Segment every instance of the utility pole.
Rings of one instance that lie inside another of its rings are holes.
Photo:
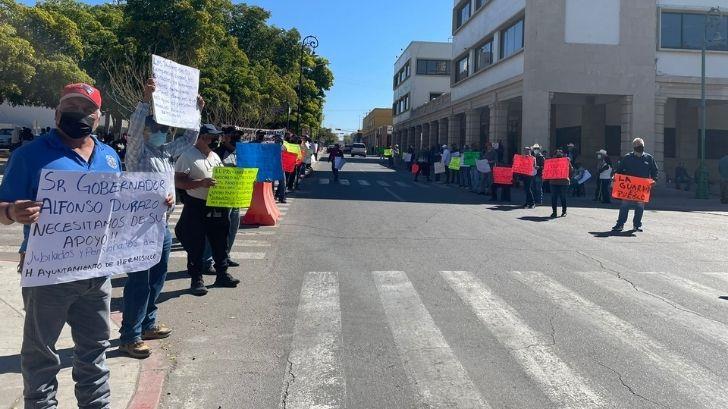
[[[310,35],[304,38],[301,43],[300,58],[300,66],[299,81],[298,92],[297,127],[297,134],[300,136],[302,132],[302,119],[303,79],[303,74],[304,66],[303,68],[304,58],[305,52],[307,48],[311,48],[314,53],[319,44],[317,37]]]

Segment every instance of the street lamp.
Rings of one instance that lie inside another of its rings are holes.
[[[303,73],[304,69],[303,65],[306,48],[310,48],[314,53],[319,44],[317,37],[310,35],[303,38],[301,43],[300,62],[300,72],[299,76],[298,97],[298,105],[297,132],[299,136],[302,134],[302,102],[303,94],[302,90],[303,84]]]
[[[719,7],[713,7],[705,13],[705,16],[702,48],[701,53],[701,133],[701,153],[696,192],[696,198],[701,199],[709,199],[709,174],[708,169],[705,163],[706,149],[707,108],[706,95],[706,52],[710,44],[724,40],[721,36],[720,32],[716,28],[720,27],[722,16],[721,11]],[[709,28],[713,34],[712,38],[709,38],[708,33]]]

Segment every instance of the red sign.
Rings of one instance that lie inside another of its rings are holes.
[[[652,179],[629,176],[615,173],[612,194],[612,196],[617,199],[647,203],[650,201],[651,189],[654,184]]]
[[[417,174],[419,172],[420,168],[421,167],[417,164],[413,164],[411,168],[411,173],[413,174]]]
[[[512,168],[514,173],[529,176],[533,176],[535,168],[535,157],[528,155],[523,155],[515,154],[513,159],[513,163]]]
[[[557,158],[549,159],[545,160],[544,167],[542,175],[543,180],[560,180],[569,179],[570,175],[570,163],[569,159],[564,157],[565,158]]]
[[[513,169],[509,167],[496,167],[492,169],[494,181],[495,184],[506,185],[513,185]]]
[[[282,153],[282,164],[284,172],[289,173],[293,172],[295,168],[297,161],[297,154],[284,151]]]

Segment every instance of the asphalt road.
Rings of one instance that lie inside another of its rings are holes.
[[[237,289],[212,289],[206,297],[188,296],[183,252],[175,251],[160,308],[160,319],[176,331],[163,345],[171,363],[162,406],[170,409],[273,408],[728,408],[728,300],[728,255],[726,249],[728,212],[646,211],[644,233],[607,235],[617,216],[613,208],[573,207],[567,217],[549,221],[550,207],[527,210],[484,203],[484,198],[453,187],[424,183],[414,184],[408,174],[392,172],[370,158],[349,160],[338,184],[331,183],[325,162],[294,196],[279,227],[241,230],[234,252],[243,265],[231,272],[243,280]],[[123,279],[114,279],[118,294]]]

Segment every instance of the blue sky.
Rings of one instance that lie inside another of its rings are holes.
[[[389,107],[392,103],[393,63],[410,41],[414,40],[447,42],[451,34],[452,0],[369,0],[365,2],[349,0],[253,0],[246,3],[260,6],[272,12],[271,23],[282,28],[298,28],[304,36],[311,34],[316,35],[320,43],[316,53],[329,58],[335,78],[335,84],[328,94],[325,109],[324,126],[354,131],[361,127],[361,118],[371,109],[377,107]]]

